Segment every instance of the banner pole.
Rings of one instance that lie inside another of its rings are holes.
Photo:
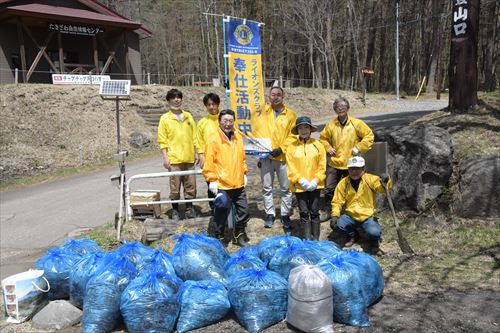
[[[227,19],[223,17],[222,20],[223,29],[224,53],[224,76],[225,74],[224,82],[223,86],[225,87],[226,103],[226,109],[229,109],[230,107],[229,84],[228,64],[227,62],[228,56],[227,49],[226,28],[226,22],[230,21],[229,16]]]

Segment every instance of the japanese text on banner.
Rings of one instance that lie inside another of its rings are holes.
[[[265,104],[261,57],[260,34],[259,25],[256,23],[248,23],[244,24],[239,20],[231,20],[228,24],[228,50],[229,86],[230,92],[229,94],[230,106],[236,113],[237,119],[236,124],[238,129],[249,137],[258,139],[263,138],[258,134],[259,121],[262,121],[260,115]]]

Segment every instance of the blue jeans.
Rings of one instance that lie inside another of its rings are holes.
[[[340,215],[338,222],[338,227],[341,232],[348,235],[352,237],[355,235],[356,229],[362,228],[367,235],[369,237],[373,239],[379,239],[382,233],[380,224],[378,223],[377,218],[371,217],[362,222],[358,222],[353,219],[347,214]]]

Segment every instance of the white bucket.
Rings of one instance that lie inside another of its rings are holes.
[[[21,323],[29,319],[40,310],[49,303],[48,293],[50,286],[46,278],[43,276],[44,270],[29,270],[3,279],[1,283],[3,295],[4,310],[7,322],[14,323]]]

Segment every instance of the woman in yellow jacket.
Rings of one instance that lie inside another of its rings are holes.
[[[326,163],[326,154],[323,145],[318,141],[310,137],[312,132],[316,131],[316,127],[312,125],[310,117],[298,117],[295,126],[291,132],[299,137],[287,147],[286,155],[287,169],[291,192],[295,193],[298,203],[300,215],[300,222],[303,233],[305,239],[312,240],[319,240],[320,234],[319,205],[320,191],[324,186]]]
[[[349,176],[342,179],[336,187],[332,203],[332,208],[330,225],[333,230],[340,234],[341,238],[339,242],[341,247],[350,246],[354,243],[354,238],[358,229],[363,229],[369,240],[369,251],[373,254],[377,255],[382,253],[379,247],[379,241],[382,233],[378,218],[374,216],[376,203],[376,192],[385,193],[385,186],[390,191],[392,187],[392,182],[387,174],[383,174],[379,176],[371,174],[365,172],[365,159],[359,156],[349,158],[347,165],[348,167]],[[341,215],[343,207],[345,209],[345,213]]]
[[[246,226],[249,219],[248,204],[245,189],[247,179],[246,175],[247,171],[246,157],[244,148],[242,135],[234,130],[235,114],[233,110],[222,110],[219,114],[219,128],[216,134],[211,137],[207,142],[205,152],[206,156],[203,170],[203,174],[207,182],[209,182],[209,189],[216,197],[214,203],[214,221],[216,225],[215,237],[224,241],[225,227],[228,215],[231,210],[231,205],[234,205],[236,212],[236,220],[233,233],[233,243],[243,247],[248,245],[249,240],[246,234]]]

